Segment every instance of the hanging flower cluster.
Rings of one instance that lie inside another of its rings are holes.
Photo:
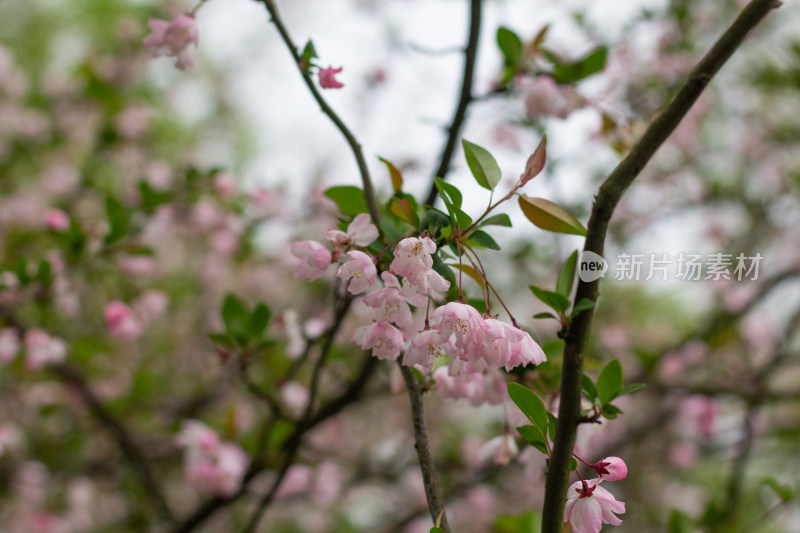
[[[624,479],[627,475],[627,467],[623,460],[617,457],[608,457],[595,464],[584,463],[595,470],[599,477],[586,481],[582,479],[572,484],[568,490],[564,521],[569,521],[575,533],[599,533],[603,523],[614,525],[620,525],[623,521],[615,515],[625,513],[625,503],[616,500],[612,493],[599,485],[604,481],[614,481]]]

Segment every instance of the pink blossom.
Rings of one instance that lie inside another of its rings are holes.
[[[223,443],[214,431],[201,422],[193,420],[184,421],[181,432],[175,438],[175,443],[186,449],[185,462],[185,475],[188,483],[202,492],[227,497],[233,496],[240,488],[249,463],[247,456],[239,446],[231,443]]]
[[[375,321],[389,323],[393,322],[405,330],[410,327],[412,323],[412,314],[408,304],[398,289],[394,288],[385,288],[371,292],[364,297],[363,303],[374,310],[372,317]]]
[[[484,444],[478,452],[479,462],[484,463],[491,459],[496,465],[504,465],[516,458],[519,453],[519,449],[514,438],[510,434],[506,433],[500,436],[495,437]]]
[[[525,366],[531,363],[537,365],[546,361],[546,356],[542,349],[531,337],[527,332],[522,332],[524,337],[518,342],[514,343],[511,347],[511,354],[509,358],[505,363],[505,368],[508,372],[513,368],[519,366]]]
[[[323,245],[315,241],[306,240],[294,242],[291,247],[291,254],[301,260],[295,265],[294,275],[297,280],[304,280],[313,281],[322,277],[330,264],[331,264],[332,258],[330,251]]]
[[[593,466],[598,476],[604,480],[611,481],[615,481],[623,479],[627,476],[627,466],[621,458],[612,456],[603,459]]]
[[[20,340],[17,331],[12,328],[5,328],[0,331],[0,365],[4,365],[10,363],[16,356],[20,349]]]
[[[67,353],[67,346],[66,342],[59,338],[50,337],[47,333],[37,327],[29,330],[25,333],[24,342],[26,353],[26,367],[30,370],[37,370],[47,365],[54,364],[59,364],[65,360]]]
[[[121,272],[130,276],[143,276],[153,274],[156,269],[156,261],[152,256],[144,255],[129,255],[125,256],[121,256],[117,258],[117,265]]]
[[[143,321],[148,322],[154,321],[162,317],[166,312],[168,304],[168,298],[166,294],[158,290],[149,290],[144,292],[132,302],[132,307]]]
[[[376,240],[379,236],[379,232],[376,226],[371,223],[370,215],[363,213],[356,216],[349,225],[346,233],[336,229],[328,230],[326,234],[327,239],[332,243],[338,252],[342,253],[352,246],[359,246],[363,247],[367,246]]]
[[[134,313],[130,307],[123,302],[115,300],[108,303],[105,308],[104,313],[104,318],[106,327],[111,335],[122,340],[134,340],[142,335],[144,328],[142,322]]]
[[[458,302],[450,302],[433,311],[430,315],[431,319],[441,319],[439,326],[439,331],[443,341],[448,340],[451,335],[455,334],[458,346],[463,350],[472,350],[478,353],[477,357],[471,357],[467,353],[467,360],[471,362],[481,356],[477,349],[482,341],[481,332],[488,327],[478,311],[472,306]]]
[[[405,338],[403,334],[396,328],[384,322],[376,322],[371,325],[357,328],[352,335],[352,340],[364,349],[372,349],[372,355],[380,359],[388,359],[395,360],[400,354],[403,349]]]
[[[392,273],[385,271],[381,273],[381,278],[383,281],[386,288],[394,288],[399,290],[406,301],[411,305],[418,307],[426,305],[427,301],[427,296],[419,292],[419,287],[406,280],[401,284],[400,280]]]
[[[329,68],[319,69],[318,73],[319,77],[320,86],[327,89],[332,88],[336,88],[336,89],[344,87],[344,84],[335,79],[335,75],[341,72],[344,69],[341,67],[337,69],[331,67],[327,67]]]
[[[428,237],[418,237],[407,238],[400,241],[397,245],[393,253],[395,258],[390,265],[390,269],[395,275],[407,277],[410,281],[416,285],[420,285],[425,283],[425,273],[431,269],[433,264],[432,254],[436,251],[436,244]]]
[[[437,357],[446,353],[451,353],[455,350],[450,341],[442,342],[441,338],[438,331],[434,329],[427,329],[416,334],[412,339],[410,345],[406,350],[403,359],[403,365],[408,366],[418,365],[424,368],[426,372],[432,370]]]
[[[614,514],[625,513],[625,504],[616,500],[612,494],[598,485],[603,481],[599,477],[588,481],[578,481],[572,484],[568,490],[564,522],[569,521],[572,526],[574,533],[599,533],[603,523],[614,525],[620,525],[623,521]]]
[[[221,172],[214,177],[214,187],[218,196],[224,200],[229,200],[235,197],[238,189],[238,183],[234,175],[228,172]]]
[[[202,422],[195,420],[183,420],[181,430],[175,438],[175,442],[178,446],[183,447],[193,452],[199,452],[204,454],[213,455],[217,450],[220,444],[218,434]]]
[[[367,290],[377,279],[377,270],[371,256],[363,252],[354,250],[346,253],[351,259],[340,266],[337,276],[346,282],[349,281],[348,290],[350,293],[355,295],[360,294]]]
[[[45,224],[47,228],[53,231],[60,232],[66,231],[70,225],[70,220],[68,215],[63,210],[57,209],[49,209],[45,215]]]
[[[295,381],[287,381],[281,388],[280,393],[282,402],[290,416],[298,417],[302,415],[307,406],[309,395],[309,389]]]
[[[276,493],[276,499],[287,498],[300,495],[308,492],[311,487],[313,472],[307,465],[295,464],[290,467],[287,471],[283,481]]]
[[[512,346],[522,341],[524,337],[523,332],[511,325],[495,319],[489,318],[484,321],[485,328],[478,330],[479,343],[482,347],[481,354],[488,365],[493,368],[507,365],[511,357]]]
[[[213,492],[224,497],[229,497],[235,494],[241,486],[249,464],[248,458],[245,452],[236,444],[226,443],[221,445],[216,458],[216,463],[218,474],[218,483]]]
[[[176,17],[170,22],[163,20],[153,19],[149,20],[148,25],[153,33],[144,39],[143,44],[152,50],[155,56],[161,56],[165,55],[176,57],[176,67],[181,70],[186,70],[192,66],[194,59],[194,49],[198,45],[199,34],[195,20],[191,15],[183,14]]]

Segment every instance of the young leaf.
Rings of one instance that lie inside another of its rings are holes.
[[[235,336],[245,334],[248,332],[249,313],[244,303],[231,293],[227,293],[222,306],[221,313],[223,321],[229,334]]]
[[[691,533],[692,527],[689,517],[682,512],[676,509],[672,509],[670,515],[668,526],[668,533]]]
[[[607,404],[615,399],[619,394],[623,384],[623,373],[621,363],[615,358],[605,366],[598,377],[597,384],[598,396],[602,404]]]
[[[445,203],[449,203],[456,208],[460,208],[462,204],[462,196],[458,188],[446,182],[441,178],[435,176],[434,181],[435,185],[440,195],[445,202]]]
[[[546,435],[548,422],[547,411],[542,401],[533,391],[518,383],[510,382],[508,385],[508,393],[513,402],[517,405],[531,422],[541,431],[543,435]]]
[[[470,169],[477,182],[480,186],[489,190],[493,190],[499,182],[501,178],[501,171],[495,159],[488,151],[481,147],[468,141],[462,139],[462,144],[467,162]]]
[[[470,233],[468,241],[471,244],[477,244],[482,247],[494,250],[500,250],[500,247],[492,237],[483,231],[480,230]]]
[[[479,227],[487,226],[491,225],[508,227],[512,227],[512,223],[510,217],[506,214],[502,214],[494,215],[485,219],[484,221],[480,223]]]
[[[594,383],[591,378],[584,374],[583,373],[581,384],[581,388],[591,402],[593,403],[597,397],[597,390]]]
[[[515,428],[525,440],[531,445],[543,453],[547,454],[547,447],[543,433],[536,427],[531,425],[526,425]]]
[[[631,394],[645,388],[646,385],[642,384],[630,384],[632,385],[625,386],[620,389],[618,396],[622,396],[624,395]]]
[[[419,220],[415,211],[409,200],[405,198],[402,198],[393,202],[390,207],[390,212],[408,224],[415,228],[419,228]]]
[[[574,216],[558,205],[548,200],[541,198],[531,198],[524,195],[519,195],[519,205],[525,215],[533,224],[542,229],[553,232],[586,236],[586,230],[580,222]]]
[[[549,423],[548,428],[548,432],[550,440],[554,442],[556,438],[556,432],[558,419],[552,413],[548,412],[547,414]]]
[[[386,165],[388,169],[390,176],[394,192],[396,193],[400,193],[402,189],[403,182],[403,178],[401,172],[389,161],[381,157],[377,158]]]
[[[602,411],[602,415],[608,419],[615,419],[618,415],[622,413],[622,410],[611,404],[604,404]]]
[[[560,270],[556,286],[556,292],[568,298],[570,295],[572,290],[575,274],[578,253],[576,249],[567,259]]]
[[[529,288],[537,298],[560,314],[564,312],[569,306],[569,300],[563,295],[549,291],[547,291],[530,284]]]
[[[234,348],[236,345],[235,341],[227,335],[223,334],[209,334],[208,336],[211,341],[220,346],[227,348]]]
[[[460,229],[465,229],[471,225],[472,221],[471,217],[458,207],[453,206],[453,210],[455,217],[455,221]]]
[[[584,57],[579,60],[572,63],[556,63],[553,74],[554,79],[559,83],[563,84],[574,83],[603,70],[605,66],[607,54],[607,47],[601,47],[594,50]]]
[[[264,303],[259,303],[250,315],[248,329],[249,336],[254,339],[258,339],[261,338],[268,325],[271,315],[270,309]]]
[[[570,460],[570,471],[576,471],[578,467],[578,465],[577,461],[573,456]]]
[[[762,482],[763,485],[771,488],[778,496],[783,502],[788,502],[794,498],[794,491],[791,486],[779,483],[776,479],[769,477],[771,478],[765,478]]]
[[[516,67],[522,58],[524,48],[523,43],[519,36],[511,30],[505,27],[500,27],[497,32],[496,38],[498,46],[503,54],[505,65],[509,67]]]
[[[560,319],[551,313],[545,313],[547,312],[543,313],[537,313],[536,315],[532,315],[534,319],[546,319],[551,318],[560,321]]]
[[[545,164],[546,158],[546,134],[542,139],[532,155],[531,155],[527,161],[525,170],[520,178],[520,186],[523,186],[541,172]]]
[[[367,213],[368,209],[364,194],[360,188],[353,186],[335,186],[325,190],[324,195],[334,201],[339,209],[344,215],[353,216],[363,213]]]
[[[571,313],[571,317],[573,318],[583,311],[594,307],[595,303],[591,299],[583,298],[575,304]]]

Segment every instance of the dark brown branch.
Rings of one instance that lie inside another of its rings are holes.
[[[368,167],[360,144],[344,122],[328,104],[315,85],[306,66],[302,65],[302,58],[278,12],[274,0],[261,0],[269,13],[274,24],[291,54],[303,79],[312,95],[324,114],[327,115],[344,137],[356,160],[364,190],[364,196],[373,222],[377,225],[380,219],[378,207]]]
[[[422,387],[411,368],[399,364],[406,385],[410,400],[415,439],[415,446],[420,465],[429,511],[434,524],[441,515],[439,527],[448,533],[450,531],[445,512],[443,493],[439,484],[430,448],[424,411]]]
[[[473,100],[472,90],[482,14],[482,0],[470,0],[470,25],[468,41],[465,51],[464,67],[459,100],[448,130],[448,136],[441,154],[439,165],[434,176],[444,178],[448,172],[468,107]],[[437,194],[437,188],[432,183],[426,201],[427,205],[432,205],[435,201]]]
[[[162,517],[169,521],[174,523],[174,516],[153,474],[148,465],[147,459],[122,423],[109,412],[77,369],[67,364],[63,364],[52,367],[53,371],[66,383],[75,389],[95,419],[111,434],[128,463],[137,474],[149,498]]]
[[[681,121],[715,74],[742,43],[748,33],[773,9],[780,4],[774,0],[753,0],[691,72],[673,99],[649,126],[644,134],[602,184],[595,199],[588,225],[584,250],[602,255],[609,222],[613,212],[624,193],[654,154]],[[593,308],[579,314],[566,330],[563,362],[558,426],[551,459],[548,467],[542,525],[542,533],[559,533],[562,529],[566,493],[569,483],[569,469],[580,411],[580,386],[583,364],[582,356],[593,316]],[[579,283],[575,301],[586,298],[597,301],[599,280]]]

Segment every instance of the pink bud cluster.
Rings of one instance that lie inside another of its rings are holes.
[[[0,365],[10,364],[24,345],[25,353],[25,365],[28,370],[37,370],[49,365],[60,364],[67,358],[68,345],[64,340],[56,337],[52,337],[43,330],[36,328],[29,329],[25,334],[22,344],[16,330],[12,328],[5,328],[0,331]]]
[[[611,493],[599,485],[604,481],[614,481],[624,479],[627,475],[627,467],[623,460],[617,457],[608,457],[597,463],[588,465],[594,469],[599,477],[588,481],[580,480],[572,484],[568,490],[564,521],[571,523],[574,533],[599,533],[603,523],[614,525],[620,525],[623,521],[615,515],[625,513],[625,503],[616,500]]]
[[[198,43],[199,33],[194,18],[188,14],[182,14],[170,21],[155,19],[149,20],[148,25],[153,32],[143,40],[143,44],[152,51],[156,57],[166,55],[176,58],[176,67],[181,70],[187,70],[193,65],[195,49]]]
[[[184,465],[187,482],[199,491],[224,497],[233,496],[240,488],[249,463],[247,456],[239,446],[231,443],[223,443],[214,431],[201,422],[194,420],[188,420],[183,423],[181,432],[176,436],[175,442],[185,449]]]

